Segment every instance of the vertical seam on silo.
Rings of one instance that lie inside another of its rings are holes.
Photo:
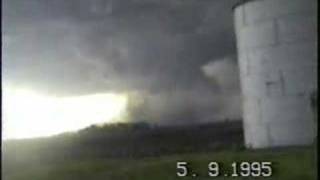
[[[247,25],[246,18],[246,14],[245,7],[247,6],[244,6],[241,8],[242,12],[242,22],[243,26],[246,26]]]
[[[285,81],[284,77],[283,72],[282,70],[279,70],[279,73],[280,83],[282,95],[285,96],[286,94]]]
[[[244,81],[245,81],[244,79],[245,75],[243,71],[244,71],[243,67],[241,68],[240,66],[244,66],[240,64],[244,64],[243,63],[243,58],[246,58],[246,54],[248,54],[244,51],[243,53],[242,51],[242,61],[239,57],[238,59],[238,63],[239,61],[238,66],[240,79],[239,82],[240,80],[240,85],[241,93],[243,97],[242,100],[243,98],[242,102],[243,102],[242,104],[244,104],[244,87],[245,85]],[[242,62],[240,62],[241,60]]]
[[[268,97],[272,96],[272,91],[271,93],[270,86],[275,82],[271,81],[267,81],[265,82],[266,92],[266,96]]]
[[[278,20],[277,18],[274,18],[272,19],[273,23],[273,29],[275,34],[273,35],[275,35],[274,39],[275,41],[273,45],[276,46],[280,44],[279,31],[280,31],[279,27]]]
[[[261,98],[257,98],[258,113],[259,121],[262,122],[264,121],[262,120],[263,118],[261,104]]]
[[[247,52],[246,55],[246,69],[245,67],[246,71],[246,75],[249,76],[250,76],[250,67],[251,69],[250,65],[251,59],[250,61],[249,54],[247,54],[251,52]]]
[[[271,146],[274,144],[273,141],[270,131],[271,131],[270,128],[271,130],[270,125],[270,123],[265,123],[266,127],[267,136],[267,140],[270,147]]]

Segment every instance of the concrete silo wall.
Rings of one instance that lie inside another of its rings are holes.
[[[254,1],[248,1],[237,5],[234,9],[234,16],[237,40],[239,66],[242,92],[243,96],[243,114],[246,146],[250,148],[258,148],[309,144],[313,142],[315,135],[315,124],[310,100],[313,92],[317,91],[317,0],[256,0]]]

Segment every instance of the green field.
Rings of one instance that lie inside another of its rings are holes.
[[[51,162],[31,162],[15,169],[17,170],[6,171],[6,164],[3,164],[4,167],[2,177],[5,180],[161,180],[192,179],[204,180],[211,179],[260,179],[258,178],[248,178],[231,177],[227,178],[223,176],[218,177],[208,177],[208,163],[213,161],[218,162],[223,164],[221,169],[225,172],[230,172],[231,163],[235,161],[237,162],[246,161],[272,161],[272,166],[273,174],[271,178],[260,178],[263,179],[295,180],[315,180],[317,175],[315,152],[313,148],[290,148],[292,149],[250,151],[246,150],[238,151],[223,151],[207,153],[197,153],[172,155],[148,158],[124,158],[122,159],[118,158],[94,159],[62,160]],[[184,161],[189,163],[189,171],[193,171],[189,174],[197,173],[198,177],[177,177],[177,172],[176,163],[179,161]]]

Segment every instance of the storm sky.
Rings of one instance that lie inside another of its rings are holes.
[[[3,87],[12,86],[28,88],[52,96],[76,96],[101,92],[124,93],[130,95],[132,117],[133,121],[145,120],[150,122],[171,123],[187,123],[212,121],[223,118],[238,119],[241,115],[239,82],[237,69],[235,36],[233,28],[233,16],[231,7],[235,4],[237,0],[70,0],[54,0],[50,1],[42,0],[2,0],[2,28],[2,54]]]

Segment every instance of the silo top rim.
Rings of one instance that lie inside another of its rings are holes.
[[[239,6],[240,6],[246,3],[253,1],[259,1],[257,0],[240,0],[240,1],[236,3],[236,4],[232,6],[232,10],[233,10]]]

